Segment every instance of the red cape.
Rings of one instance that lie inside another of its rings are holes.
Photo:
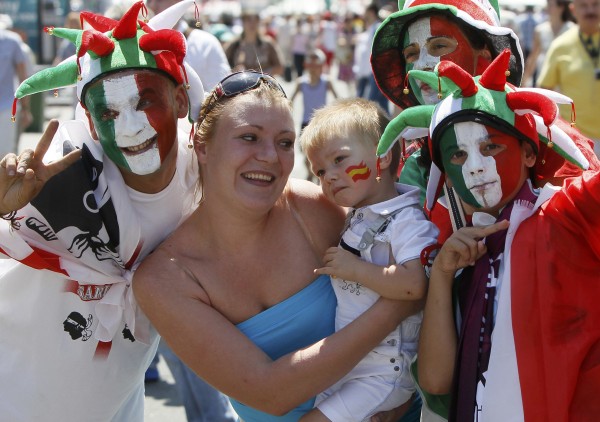
[[[521,224],[513,241],[511,266],[513,327],[525,419],[529,422],[566,421],[597,421],[600,416],[600,401],[596,395],[600,390],[600,266],[600,172],[586,172],[583,176],[566,180],[562,190],[558,192],[533,215]]]

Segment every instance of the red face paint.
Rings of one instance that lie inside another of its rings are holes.
[[[362,180],[367,180],[371,173],[370,169],[366,165],[363,160],[360,164],[348,167],[345,171],[352,179],[355,182]]]
[[[453,52],[440,56],[440,60],[448,60],[453,62],[471,74],[476,70],[475,53],[470,43],[457,24],[442,17],[438,16],[431,16],[430,20],[431,34],[434,37],[453,37],[458,43],[456,48]]]
[[[521,179],[524,166],[522,159],[522,150],[520,142],[513,137],[492,127],[487,126],[487,129],[494,143],[501,144],[506,146],[506,150],[502,153],[494,156],[497,172],[501,179],[501,186],[503,194],[502,201],[505,201],[507,197],[511,196],[520,186]]]
[[[148,105],[144,110],[150,124],[156,131],[158,135],[158,145],[161,162],[165,160],[173,145],[177,138],[177,120],[173,119],[172,110],[168,109],[174,106],[173,101],[170,97],[171,91],[169,86],[171,83],[166,77],[149,72],[143,72],[135,75],[135,77],[140,94],[140,102],[148,101]]]

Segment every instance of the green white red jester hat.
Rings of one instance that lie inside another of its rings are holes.
[[[471,121],[490,126],[531,144],[538,157],[535,168],[536,177],[543,179],[551,176],[567,160],[583,169],[588,169],[588,161],[570,137],[554,124],[558,115],[558,103],[569,103],[573,106],[572,100],[564,95],[548,90],[531,88],[515,88],[506,83],[511,52],[507,49],[497,57],[481,76],[473,77],[451,61],[441,61],[433,72],[423,71],[409,71],[408,78],[416,78],[428,84],[431,88],[442,92],[445,97],[439,104],[410,107],[403,111],[388,124],[378,144],[377,153],[378,157],[386,155],[395,142],[427,137],[432,163],[427,189],[425,208],[430,211],[439,196],[444,180],[444,171],[440,151],[445,132],[455,124],[460,122]]]
[[[399,0],[399,11],[392,14],[380,25],[375,34],[372,49],[371,62],[374,76],[379,87],[389,100],[400,107],[405,108],[420,104],[412,92],[404,94],[403,85],[407,70],[407,65],[402,51],[408,42],[408,26],[417,19],[433,13],[444,16],[465,28],[469,28],[478,33],[484,38],[493,58],[508,48],[511,52],[509,82],[516,86],[520,86],[524,65],[523,55],[517,35],[509,28],[500,26],[498,0]]]
[[[182,33],[172,29],[187,10],[195,4],[194,0],[182,0],[146,22],[137,19],[141,11],[143,17],[147,16],[147,10],[143,1],[135,2],[119,21],[86,11],[80,12],[81,29],[59,28],[48,27],[44,29],[47,33],[71,41],[76,47],[76,54],[54,67],[45,69],[33,75],[21,83],[16,91],[12,114],[15,115],[17,100],[29,95],[49,90],[76,85],[78,98],[84,107],[85,89],[89,84],[110,73],[128,69],[151,69],[165,74],[177,83],[186,85],[190,108],[188,116],[191,123],[196,120],[204,97],[204,90],[197,74],[184,60],[186,53],[186,40]]]

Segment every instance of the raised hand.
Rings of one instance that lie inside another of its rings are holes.
[[[68,167],[80,157],[81,151],[75,150],[58,160],[46,165],[42,160],[58,128],[58,120],[52,120],[48,125],[39,142],[36,146],[35,151],[28,149],[17,155],[13,153],[7,154],[0,162],[0,215],[8,214],[21,208],[30,202],[41,190],[45,184],[50,178]]]
[[[439,271],[453,274],[460,269],[474,264],[486,251],[486,247],[482,239],[498,231],[508,229],[509,223],[506,219],[491,225],[479,227],[464,227],[454,233],[447,239],[434,261],[433,266]]]

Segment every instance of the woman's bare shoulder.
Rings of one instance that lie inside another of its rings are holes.
[[[328,200],[322,192],[320,187],[311,182],[298,179],[290,179],[288,193],[290,202],[297,212],[309,231],[313,239],[322,239],[326,248],[338,242],[340,233],[343,227],[345,216],[345,212],[343,208]]]
[[[133,285],[136,296],[140,294],[145,295],[148,291],[175,294],[198,297],[201,301],[206,294],[201,284],[189,267],[189,256],[184,252],[190,249],[185,246],[189,236],[185,234],[185,222],[166,239],[149,255],[144,259],[135,272]]]
[[[304,214],[309,215],[313,214],[322,218],[332,218],[336,219],[344,215],[343,209],[334,203],[328,200],[322,192],[321,188],[312,182],[300,179],[289,179],[288,188],[287,192],[297,209]],[[322,215],[324,212],[326,215]]]

